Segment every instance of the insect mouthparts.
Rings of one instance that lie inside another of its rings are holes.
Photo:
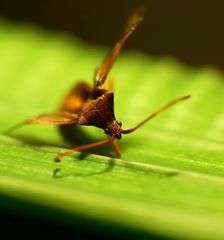
[[[107,124],[107,127],[106,127],[104,132],[107,134],[108,134],[115,137],[117,139],[121,139],[122,134],[121,123],[119,121],[115,120],[112,121]]]

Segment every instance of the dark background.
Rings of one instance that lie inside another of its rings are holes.
[[[147,11],[145,19],[135,34],[128,42],[125,48],[132,48],[144,51],[153,56],[162,56],[166,55],[173,56],[188,64],[196,66],[201,65],[212,65],[224,69],[224,0],[147,0],[143,1],[133,0],[62,0],[47,0],[43,1],[31,0],[21,0],[17,1],[9,0],[0,0],[0,15],[14,21],[28,21],[36,23],[50,29],[66,31],[76,35],[86,41],[111,46],[116,41],[122,30],[127,18],[135,6],[143,2],[146,7]]]

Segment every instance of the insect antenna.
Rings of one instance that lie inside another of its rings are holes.
[[[191,96],[192,95],[188,95],[178,98],[175,99],[170,102],[157,111],[153,113],[144,120],[138,124],[134,127],[126,130],[122,130],[123,135],[124,134],[128,134],[133,132],[139,128],[144,124],[161,113],[174,105],[179,102],[190,98]]]

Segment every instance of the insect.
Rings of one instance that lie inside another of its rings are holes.
[[[59,154],[53,158],[55,162],[59,162],[62,157],[69,155],[77,151],[81,151],[102,146],[106,144],[111,144],[117,156],[120,157],[121,153],[116,140],[121,138],[123,134],[128,134],[133,132],[139,128],[144,124],[159,114],[175,104],[190,97],[190,95],[185,96],[175,99],[157,111],[152,114],[132,128],[128,129],[123,129],[120,121],[116,120],[114,112],[114,92],[106,86],[105,82],[107,79],[108,75],[114,64],[124,43],[134,31],[143,19],[144,15],[144,7],[137,7],[128,21],[125,29],[122,35],[96,72],[94,79],[94,84],[92,87],[83,81],[74,87],[64,100],[58,112],[53,114],[41,115],[31,119],[30,119],[19,125],[44,124],[48,124],[69,125],[73,124],[94,126],[103,129],[108,138],[104,140],[85,145],[77,146],[72,149]]]

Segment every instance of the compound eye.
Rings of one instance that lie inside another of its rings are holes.
[[[107,128],[105,128],[104,132],[106,133],[104,134],[109,134],[109,129]]]
[[[117,121],[118,125],[121,126],[122,126],[122,122],[121,121]]]

